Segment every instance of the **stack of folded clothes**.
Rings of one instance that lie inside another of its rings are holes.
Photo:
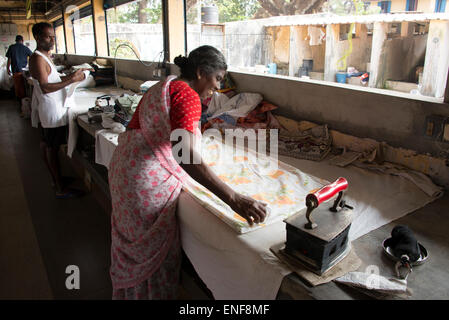
[[[115,80],[114,79],[114,70],[113,66],[97,63],[99,62],[95,61],[91,63],[91,64],[94,70],[95,71],[91,73],[94,77],[97,86],[104,85],[114,84]]]
[[[122,124],[126,127],[131,119],[143,95],[133,95],[125,94],[115,100],[115,115],[114,120]]]

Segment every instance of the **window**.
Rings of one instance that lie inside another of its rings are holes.
[[[381,13],[390,13],[391,9],[391,1],[380,1],[379,0],[378,5],[381,9]]]
[[[406,93],[418,93],[423,88],[422,94],[438,96],[441,85],[435,86],[436,80],[430,83],[430,74],[437,73],[438,67],[427,63],[430,67],[424,70],[425,62],[434,59],[439,59],[440,68],[447,69],[446,62],[442,57],[449,57],[443,48],[434,53],[426,49],[431,20],[427,19],[419,24],[401,21],[402,15],[398,15],[393,23],[389,15],[381,14],[391,12],[391,1],[335,0],[328,0],[309,10],[303,10],[303,0],[269,1],[273,6],[261,6],[262,0],[189,0],[186,7],[187,39],[187,53],[201,45],[210,45],[219,49],[224,55],[230,70],[243,72],[271,74],[330,82],[398,91]],[[426,75],[421,77],[425,82],[420,87],[419,78],[420,72]],[[446,83],[447,78],[439,77],[438,83]],[[400,10],[403,11],[406,1],[404,0]],[[409,5],[417,6],[417,0]],[[435,93],[429,93],[430,86]]]
[[[164,41],[162,20],[163,16],[162,9],[162,0],[143,0],[130,2],[122,0],[105,0],[105,5],[107,25],[109,56],[114,57],[132,59],[138,59],[133,52],[133,49],[140,59],[150,61],[159,61],[163,60]]]
[[[73,15],[77,18],[72,19],[75,48],[75,53],[81,55],[96,55],[96,51],[94,34],[92,16],[92,8],[90,5],[79,10],[79,15]]]
[[[446,6],[446,0],[436,0],[435,5],[435,12],[445,12]]]
[[[56,53],[60,54],[65,53],[66,53],[65,38],[64,30],[63,21],[62,19],[57,19],[53,24],[56,39],[54,40],[56,41],[55,45]]]
[[[418,0],[407,0],[406,7],[406,11],[415,11],[417,10],[417,6]]]

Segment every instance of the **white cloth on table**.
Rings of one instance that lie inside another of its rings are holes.
[[[178,216],[184,250],[198,274],[217,299],[275,299],[284,276],[289,273],[269,249],[269,247],[286,241],[285,223],[279,222],[243,235],[236,235],[235,231],[206,209],[186,192],[182,192],[178,204]],[[410,181],[401,177],[365,170],[352,166],[341,168],[324,163],[279,156],[279,160],[289,164],[314,177],[332,181],[341,176],[348,180],[349,188],[345,196],[348,204],[354,207],[354,216],[349,235],[351,240],[355,240],[369,232],[418,209],[435,200],[417,187]]]
[[[69,157],[71,157],[75,149],[78,136],[78,126],[76,122],[76,118],[80,115],[88,112],[88,109],[95,106],[95,102],[97,97],[107,94],[112,96],[116,96],[125,93],[132,93],[128,90],[125,90],[114,87],[101,87],[97,88],[91,88],[87,89],[83,88],[80,88],[75,91],[74,98],[74,102],[72,106],[69,110],[68,116],[69,130],[68,145],[68,149],[67,153]]]
[[[391,278],[387,278],[383,276],[373,273],[354,272],[350,272],[345,275],[334,280],[335,281],[351,286],[375,291],[381,293],[389,294],[400,293],[407,293],[407,280],[403,279]]]
[[[183,249],[200,277],[212,292],[215,299],[275,299],[283,279],[291,271],[277,259],[269,248],[275,245],[286,241],[285,222],[278,222],[248,233],[238,235],[234,230],[205,208],[203,204],[186,192],[181,192],[177,212]],[[343,168],[324,163],[281,156],[278,159],[297,168],[304,173],[319,179],[332,181],[341,176],[348,180],[349,188],[345,196],[348,204],[354,207],[354,216],[349,236],[352,241],[365,234],[422,207],[436,199],[428,195],[407,179],[351,166]],[[119,135],[102,130],[96,134],[96,146],[99,150],[99,157],[96,161],[107,166],[117,143],[108,137]]]
[[[100,130],[96,131],[95,136],[95,162],[105,166],[109,169],[109,165],[114,151],[118,144],[118,133],[109,132],[111,131],[106,129],[104,130]]]

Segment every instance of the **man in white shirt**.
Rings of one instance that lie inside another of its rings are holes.
[[[50,57],[50,51],[54,48],[55,38],[53,27],[47,23],[36,23],[32,29],[33,35],[37,43],[37,49],[30,58],[29,65],[34,84],[34,88],[33,99],[37,99],[40,127],[42,135],[41,148],[44,160],[50,172],[56,192],[56,198],[61,199],[65,199],[77,195],[73,190],[65,189],[63,186],[58,157],[58,151],[61,144],[65,144],[67,140],[67,109],[65,105],[67,94],[65,87],[75,82],[81,81],[85,78],[84,69],[75,72],[67,76],[60,77]]]

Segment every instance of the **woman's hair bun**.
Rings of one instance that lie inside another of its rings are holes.
[[[181,68],[184,68],[188,63],[188,58],[184,56],[180,55],[176,57],[175,56],[174,63]]]

